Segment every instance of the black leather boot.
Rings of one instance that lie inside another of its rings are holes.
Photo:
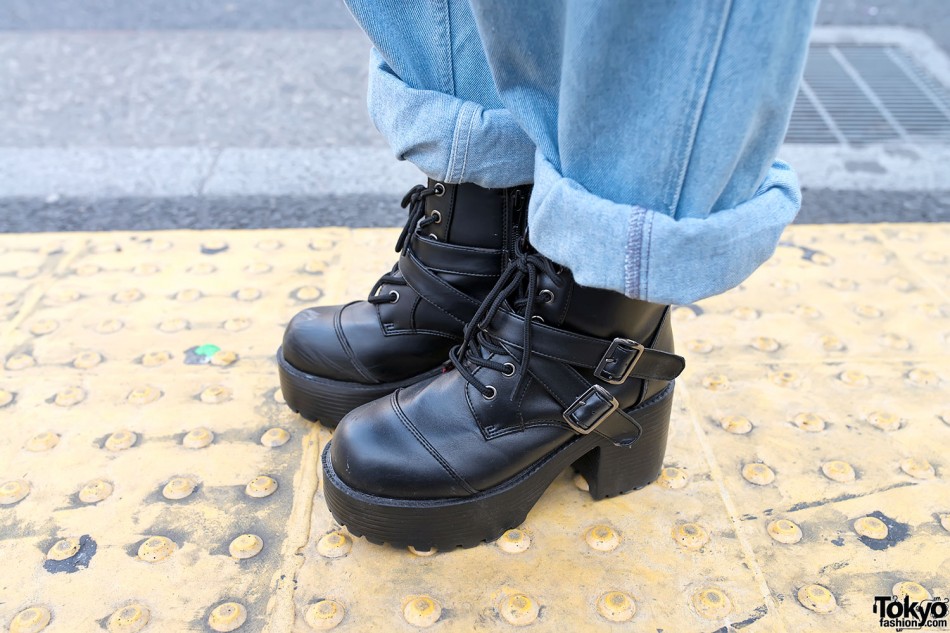
[[[617,495],[648,485],[662,468],[675,379],[684,367],[684,360],[674,354],[669,307],[630,299],[617,293],[577,286],[569,273],[535,252],[519,252],[473,319],[462,344],[451,351],[452,368],[431,381],[406,388],[351,412],[342,422],[322,456],[326,502],[337,521],[371,541],[420,548],[471,547],[522,523],[547,486],[571,464],[585,477],[594,500]]]
[[[282,391],[287,404],[306,418],[334,427],[349,410],[440,373],[452,346],[461,341],[465,327],[510,260],[514,244],[522,232],[530,185],[505,189],[487,189],[472,184],[450,185],[429,180],[428,186],[416,185],[404,198],[401,206],[409,208],[409,217],[395,248],[401,254],[393,269],[378,280],[366,300],[343,305],[307,308],[296,315],[287,326],[277,357]]]

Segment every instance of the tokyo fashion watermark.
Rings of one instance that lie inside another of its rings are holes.
[[[906,595],[901,598],[894,596],[874,596],[873,613],[879,617],[879,626],[887,628],[891,628],[898,632],[906,630],[918,630],[926,628],[945,629],[949,626],[947,619],[950,599],[937,597],[925,600],[912,600]]]

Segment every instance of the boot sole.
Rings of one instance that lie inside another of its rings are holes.
[[[363,493],[348,486],[336,475],[331,463],[329,442],[322,454],[325,500],[335,520],[356,536],[363,536],[373,543],[415,548],[420,550],[466,548],[497,539],[507,530],[521,525],[542,494],[567,466],[572,465],[588,481],[590,495],[596,500],[615,496],[645,487],[657,478],[662,468],[672,406],[673,386],[672,382],[665,390],[644,404],[626,411],[638,421],[643,429],[641,437],[630,448],[620,448],[597,434],[579,436],[509,480],[470,497],[424,500],[387,498]]]
[[[369,385],[353,382],[334,380],[302,372],[288,363],[283,356],[282,347],[276,353],[281,390],[287,405],[294,411],[309,421],[318,422],[326,427],[335,428],[343,417],[352,410],[376,399],[388,396],[397,389],[409,386],[436,376],[442,372],[442,368],[438,367],[432,370],[401,381]]]

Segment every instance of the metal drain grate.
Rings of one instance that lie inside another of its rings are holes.
[[[824,44],[812,44],[801,88],[798,94],[785,141],[789,143],[835,143],[856,145],[888,141],[903,141],[913,143],[950,143],[950,95],[945,87],[897,46]]]

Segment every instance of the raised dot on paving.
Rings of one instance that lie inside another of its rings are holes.
[[[10,356],[5,361],[4,366],[7,370],[16,371],[35,366],[36,364],[34,357],[26,353],[18,353]]]
[[[212,385],[203,390],[199,395],[199,399],[206,404],[218,404],[230,400],[232,393],[230,389],[221,385]]]
[[[244,288],[234,292],[234,297],[238,300],[248,302],[254,301],[260,298],[262,294],[260,290],[256,288]]]
[[[174,477],[166,483],[162,490],[162,495],[166,498],[172,500],[178,500],[183,499],[191,495],[197,487],[197,482],[193,479],[189,477]]]
[[[714,347],[710,341],[703,339],[693,339],[687,342],[687,349],[693,353],[707,354],[713,351]]]
[[[212,355],[210,361],[211,365],[222,367],[229,366],[235,363],[240,358],[236,352],[228,350],[220,350]]]
[[[632,619],[636,613],[636,604],[632,597],[623,592],[617,591],[611,591],[601,595],[597,601],[597,610],[600,615],[609,621],[614,622],[626,622]]]
[[[772,521],[768,524],[767,529],[768,533],[775,541],[785,544],[794,544],[800,542],[803,537],[802,529],[793,522],[787,519],[780,519]]]
[[[689,477],[686,471],[680,468],[674,467],[665,467],[662,470],[656,482],[666,488],[675,490],[684,488],[688,483]]]
[[[30,328],[30,331],[33,335],[40,336],[46,335],[51,333],[58,329],[59,325],[58,321],[46,319],[35,322]]]
[[[403,609],[403,616],[408,623],[416,627],[423,628],[431,626],[437,622],[441,616],[442,608],[438,601],[427,595],[411,596],[405,603]]]
[[[99,322],[94,328],[97,333],[104,334],[112,334],[118,332],[124,327],[124,323],[120,320],[116,319],[106,319]]]
[[[801,376],[796,372],[792,370],[780,370],[776,371],[770,372],[768,376],[770,381],[777,386],[790,388],[799,386],[801,382]]]
[[[328,630],[337,626],[343,619],[345,615],[345,609],[342,604],[334,600],[324,599],[312,604],[308,606],[305,612],[304,618],[307,624],[315,630]]]
[[[56,393],[54,397],[54,402],[57,406],[66,407],[73,406],[80,403],[85,399],[86,395],[85,391],[79,387],[67,387]]]
[[[177,292],[174,296],[175,300],[183,302],[192,302],[201,298],[203,294],[199,289],[184,289]]]
[[[249,274],[265,274],[270,272],[274,269],[271,265],[264,262],[254,262],[244,267],[243,271]]]
[[[931,593],[919,583],[911,581],[902,581],[895,584],[892,589],[892,594],[902,601],[905,596],[911,601],[920,601],[930,600],[932,597]]]
[[[752,339],[750,346],[759,351],[768,352],[774,352],[780,349],[781,346],[779,342],[773,338],[761,336]]]
[[[497,608],[500,616],[507,622],[515,626],[526,626],[532,624],[537,618],[540,611],[540,605],[533,598],[526,594],[522,593],[514,593],[504,596],[500,599]]]
[[[685,523],[674,526],[671,532],[671,535],[675,542],[685,549],[692,550],[699,550],[707,544],[710,538],[708,532],[701,526],[695,523]]]
[[[846,345],[841,339],[836,336],[830,335],[822,335],[820,338],[821,346],[824,350],[829,352],[844,351],[847,349]]]
[[[934,386],[940,383],[940,378],[936,373],[927,369],[917,368],[909,371],[906,375],[908,382],[920,386]]]
[[[110,482],[103,479],[97,479],[86,483],[80,490],[78,494],[79,499],[84,503],[97,503],[107,498],[113,493],[114,487]]]
[[[56,561],[61,561],[66,560],[78,553],[81,545],[79,537],[68,537],[58,540],[49,550],[46,555],[47,560]]]
[[[274,493],[278,487],[278,482],[274,479],[268,476],[260,475],[253,478],[246,486],[245,491],[248,496],[256,498],[261,498],[266,497]]]
[[[290,438],[290,433],[284,429],[279,427],[274,427],[269,429],[261,436],[260,441],[263,446],[271,448],[274,448],[282,446],[288,442]]]
[[[708,375],[703,378],[702,383],[705,388],[711,391],[725,391],[729,389],[729,380],[725,375],[719,374],[711,374],[713,375]]]
[[[816,584],[809,584],[800,588],[797,594],[798,599],[801,604],[808,609],[817,613],[824,614],[830,613],[836,609],[837,605],[835,597],[826,587]]]
[[[172,359],[172,354],[167,351],[150,351],[142,355],[141,360],[142,365],[146,367],[155,367],[163,365]]]
[[[531,538],[524,530],[518,529],[508,529],[496,542],[497,546],[503,551],[507,553],[521,553],[527,550],[530,546],[531,542]]]
[[[246,559],[254,557],[262,551],[264,543],[260,536],[252,534],[242,534],[231,541],[229,545],[229,552],[231,556],[237,559]]]
[[[607,525],[595,525],[588,530],[585,535],[585,540],[592,549],[605,552],[611,551],[617,548],[621,541],[621,537],[619,533],[611,527]]]
[[[152,536],[148,538],[139,546],[137,554],[138,558],[146,562],[153,563],[161,562],[169,558],[177,549],[177,544],[169,538],[162,536]]]
[[[226,633],[240,628],[245,622],[247,618],[247,611],[243,604],[235,602],[226,602],[215,607],[210,614],[208,620],[209,626],[215,631]]]
[[[88,369],[96,366],[103,362],[103,357],[100,353],[93,351],[84,351],[86,352],[81,352],[74,357],[72,364],[75,368],[82,369]]]
[[[225,330],[233,332],[242,331],[251,326],[251,320],[246,318],[239,317],[227,319],[222,325]]]
[[[172,318],[159,323],[158,328],[161,331],[165,333],[175,333],[186,329],[190,327],[189,321],[181,318]]]
[[[752,484],[763,486],[771,484],[775,479],[775,473],[770,467],[762,463],[748,463],[742,469],[742,477]]]
[[[732,610],[732,604],[730,599],[726,593],[717,587],[707,587],[693,594],[691,601],[694,608],[701,617],[708,619],[720,619],[729,614]]]
[[[886,539],[888,535],[888,528],[886,524],[878,518],[870,516],[865,516],[854,521],[853,526],[856,533],[867,538],[878,540]]]
[[[729,433],[738,434],[746,434],[752,431],[753,426],[750,420],[744,416],[738,415],[728,415],[720,418],[719,422],[722,429]]]
[[[304,286],[295,290],[292,294],[294,298],[300,301],[315,301],[323,296],[323,291],[314,286]]]
[[[120,291],[114,294],[112,300],[117,303],[126,304],[140,301],[144,296],[141,290],[132,288]]]
[[[901,429],[902,421],[899,415],[889,412],[875,411],[867,415],[867,421],[873,426],[884,431],[895,431]]]
[[[162,396],[162,392],[158,389],[147,385],[143,385],[135,388],[128,394],[127,401],[132,404],[139,405],[149,404],[158,400]]]
[[[320,538],[317,545],[318,552],[323,556],[329,558],[337,558],[345,556],[349,553],[352,547],[352,541],[347,535],[340,531],[333,531]]]
[[[848,386],[857,387],[864,387],[870,385],[870,380],[864,372],[855,369],[851,369],[840,372],[838,376],[839,380]]]
[[[110,451],[117,452],[129,449],[135,444],[138,438],[136,433],[129,430],[120,430],[109,435],[104,444],[104,448]]]
[[[30,494],[31,487],[28,481],[21,479],[0,483],[0,505],[11,505],[19,502]]]
[[[12,403],[15,398],[15,394],[5,389],[0,388],[0,407],[4,407]]]
[[[577,489],[585,492],[589,492],[589,483],[583,475],[579,473],[575,473],[572,479],[574,484]]]
[[[935,477],[935,469],[926,459],[920,458],[907,458],[901,461],[900,466],[901,470],[908,475],[917,479],[931,479]]]
[[[10,633],[38,633],[46,628],[50,622],[52,617],[50,610],[42,606],[32,606],[17,613],[11,621],[9,629]]]
[[[47,451],[55,447],[59,442],[60,437],[56,434],[51,432],[42,432],[29,439],[24,446],[27,451],[34,452],[42,452]]]
[[[793,423],[800,429],[807,432],[818,432],[825,429],[826,423],[823,418],[813,413],[798,413],[793,420]]]
[[[856,474],[852,466],[846,462],[838,460],[834,460],[823,463],[821,467],[823,473],[827,478],[840,483],[849,483],[855,481]]]
[[[413,546],[408,546],[407,549],[411,554],[415,556],[424,558],[433,556],[438,552],[437,548],[433,547],[426,549],[418,549]]]
[[[109,633],[136,633],[142,630],[148,624],[150,617],[150,610],[145,606],[141,604],[131,604],[120,608],[113,613],[108,620],[107,626]]]
[[[204,448],[210,445],[214,440],[214,433],[205,427],[198,427],[185,434],[182,440],[182,444],[187,448],[196,449]]]

